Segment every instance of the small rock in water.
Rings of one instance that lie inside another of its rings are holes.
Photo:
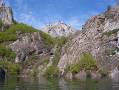
[[[96,72],[91,72],[91,79],[95,80],[99,80],[101,78],[101,74],[100,74]]]
[[[68,79],[73,79],[73,76],[71,72],[68,72],[65,77]]]
[[[80,71],[79,73],[75,75],[75,78],[79,80],[84,81],[86,80],[87,75],[85,71]]]
[[[119,72],[118,68],[116,68],[112,71],[111,72],[109,76],[113,81],[119,81]]]

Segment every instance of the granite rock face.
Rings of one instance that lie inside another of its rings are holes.
[[[33,53],[39,54],[47,52],[46,48],[44,48],[44,45],[41,37],[39,32],[35,32],[35,33],[22,35],[24,36],[22,37],[13,43],[9,45],[12,50],[16,53],[16,60],[15,61],[16,63],[24,61],[26,58],[27,60],[27,57]]]
[[[12,8],[10,7],[5,7],[4,10],[3,14],[4,12],[4,18],[2,18],[2,20],[5,25],[9,25],[13,24],[13,15]]]
[[[58,23],[49,24],[45,26],[42,30],[43,31],[54,37],[58,37],[65,36],[66,37],[75,33],[75,29],[70,26],[65,24],[66,23],[60,22],[56,22]]]
[[[0,4],[0,18],[2,21],[4,25],[9,25],[13,24],[14,19],[13,21],[13,15],[12,8],[7,6],[2,2]]]
[[[77,35],[71,40],[73,41],[68,42],[65,46],[62,52],[62,56],[58,64],[60,71],[64,72],[64,71],[68,66],[69,65],[74,64],[80,60],[82,54],[86,52],[88,52],[92,54],[92,55],[95,59],[99,66],[100,67],[108,71],[115,69],[115,68],[118,64],[119,60],[119,56],[118,51],[119,50],[118,46],[119,40],[118,36],[119,22],[119,5],[116,5],[116,6],[109,9],[103,13],[99,15],[93,17],[89,19],[83,27],[81,31],[79,31]]]

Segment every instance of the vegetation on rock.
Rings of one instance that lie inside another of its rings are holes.
[[[53,66],[49,66],[45,72],[45,76],[49,78],[50,76],[50,78],[55,77],[59,76],[58,75],[58,71],[59,72],[57,67]]]
[[[18,74],[20,70],[20,66],[17,64],[11,63],[13,62],[4,61],[0,61],[0,67],[5,69],[9,74]]]
[[[53,65],[57,66],[58,63],[60,59],[61,55],[62,47],[68,42],[68,38],[66,37],[61,36],[63,37],[61,37],[57,38],[59,37],[55,38],[55,45],[57,45],[57,48],[55,52],[54,60],[52,61],[54,61],[53,64]]]
[[[46,47],[53,46],[54,46],[55,42],[55,39],[51,37],[51,36],[46,33],[42,32],[40,32],[41,38],[42,36],[42,41],[43,41]]]
[[[4,59],[5,58],[9,61],[13,60],[12,61],[15,59],[16,55],[12,50],[5,46],[1,45],[0,46],[0,56]]]
[[[82,57],[81,58],[78,63],[69,65],[68,70],[69,71],[73,73],[77,73],[81,70],[83,69],[86,70],[91,70],[95,68],[96,66],[96,61],[93,56],[89,53],[83,53]]]
[[[0,19],[0,27],[4,26],[3,25],[3,23]]]
[[[104,36],[105,35],[109,37],[109,36],[117,34],[117,33],[119,30],[119,29],[115,29],[107,32],[104,32],[102,35]]]
[[[19,34],[28,33],[35,32],[39,31],[37,30],[32,27],[25,24],[19,23],[21,24],[15,24],[9,28],[10,29],[3,31],[5,32],[0,32],[0,43],[3,42],[10,41],[14,41],[18,38],[17,35],[17,31]]]
[[[67,43],[68,39],[69,38],[63,37],[58,37],[51,40],[55,40],[53,42],[55,43],[53,44],[57,46],[57,47],[54,54],[53,62],[52,66],[48,67],[45,73],[45,76],[49,77],[53,77],[56,76],[54,77],[58,76],[58,75],[59,69],[58,71],[57,65],[60,59],[61,55],[62,47]]]
[[[61,47],[67,43],[68,41],[68,37],[67,37],[61,36],[63,37],[58,37],[55,39],[55,43],[60,47]]]
[[[17,24],[15,24],[12,26],[7,30],[5,31],[10,34],[10,33],[15,34],[16,34],[17,31],[20,31],[20,34],[27,33],[35,32],[39,31],[34,28],[25,24],[21,23]]]

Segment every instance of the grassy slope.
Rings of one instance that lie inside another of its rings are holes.
[[[4,31],[5,32],[0,32],[0,43],[8,41],[15,41],[17,38],[16,34],[19,30],[20,34],[27,33],[37,32],[39,30],[37,30],[32,27],[21,23],[22,24],[16,24],[12,25],[9,29]]]

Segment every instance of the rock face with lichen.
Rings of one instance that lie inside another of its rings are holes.
[[[117,5],[109,9],[103,13],[99,15],[93,17],[89,19],[83,27],[81,31],[79,31],[78,35],[74,36],[76,37],[71,40],[73,41],[68,42],[67,45],[64,46],[64,49],[63,49],[61,58],[58,64],[59,69],[64,72],[67,67],[72,64],[77,63],[80,59],[83,53],[88,52],[93,56],[97,63],[98,67],[100,67],[102,69],[108,71],[106,72],[114,70],[118,65],[119,59],[119,53],[118,55],[119,48],[118,43],[119,45],[119,39],[118,35],[119,29],[119,5]]]

